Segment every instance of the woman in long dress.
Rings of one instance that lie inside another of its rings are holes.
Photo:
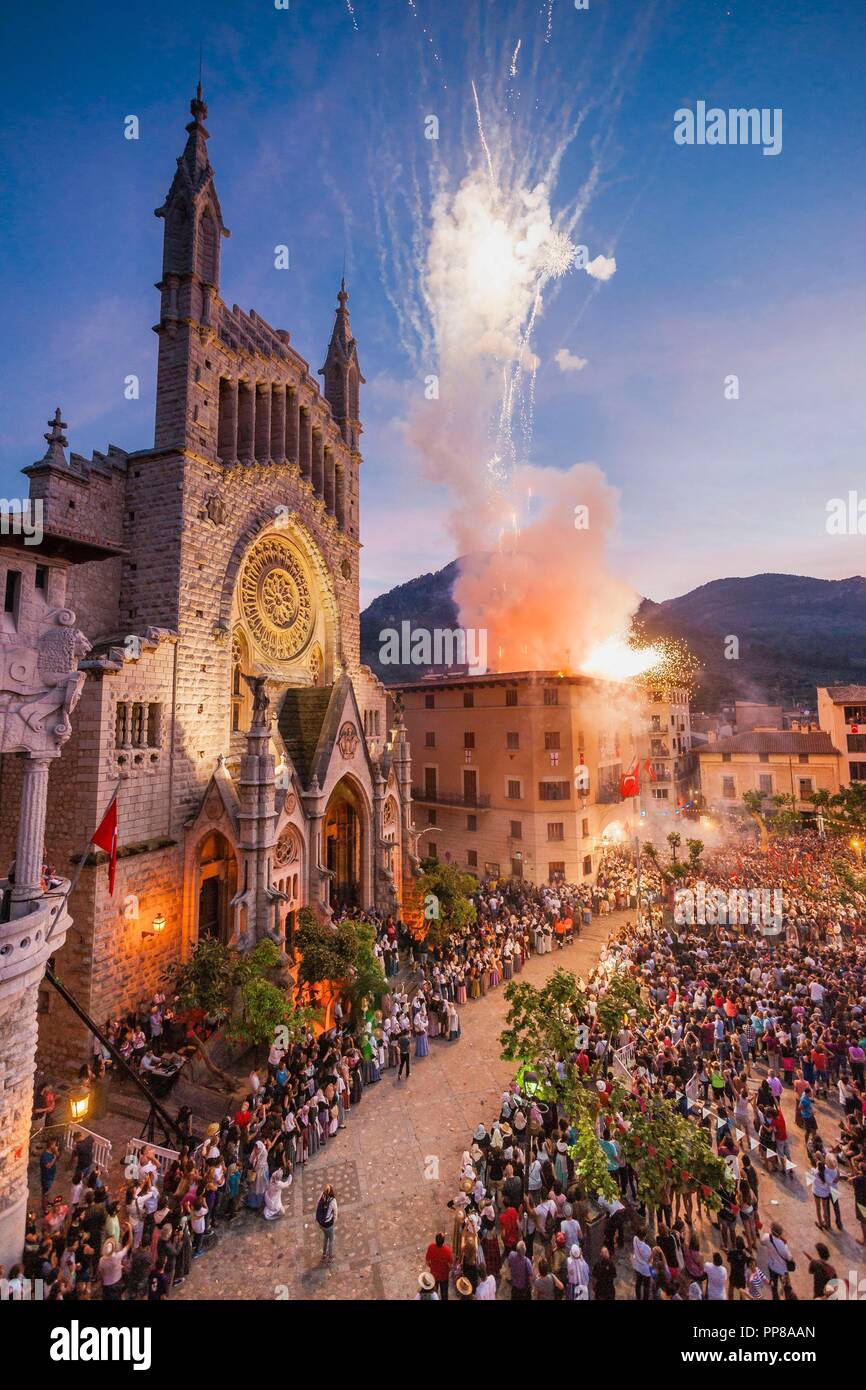
[[[417,1015],[415,1023],[415,1054],[416,1058],[422,1058],[427,1056],[429,1052],[429,1048],[427,1032],[428,1028],[428,1021],[426,1011],[422,1008]]]
[[[282,1198],[283,1191],[292,1184],[292,1175],[284,1176],[282,1167],[278,1167],[271,1175],[264,1196],[264,1220],[273,1220],[282,1217],[285,1213]]]
[[[255,1210],[260,1209],[263,1205],[269,1180],[267,1154],[267,1149],[263,1140],[257,1140],[249,1161],[249,1183],[246,1201],[248,1206]]]

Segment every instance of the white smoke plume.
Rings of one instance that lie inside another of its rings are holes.
[[[594,280],[607,281],[616,269],[615,258],[578,252],[581,219],[600,179],[605,146],[597,139],[588,146],[582,185],[563,198],[558,193],[563,158],[579,138],[591,100],[578,107],[579,80],[574,79],[572,107],[545,82],[544,63],[550,61],[548,16],[536,33],[485,35],[477,71],[485,76],[462,91],[464,140],[459,156],[431,152],[429,199],[415,172],[376,191],[376,220],[381,239],[383,277],[396,310],[400,332],[423,381],[434,385],[410,412],[405,437],[431,479],[449,489],[452,499],[451,525],[458,553],[470,556],[454,592],[464,626],[487,628],[490,663],[499,669],[578,669],[591,647],[627,631],[638,596],[608,571],[605,550],[616,512],[616,496],[597,468],[557,458],[545,466],[531,459],[538,357],[532,343],[547,301],[558,291],[570,292],[581,282],[569,273],[580,264]],[[561,370],[574,370],[584,361],[561,349],[556,359]],[[407,213],[412,230],[409,237],[398,235]],[[516,38],[521,38],[518,77]]]

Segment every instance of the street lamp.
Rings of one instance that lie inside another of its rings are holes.
[[[90,1093],[85,1087],[78,1087],[70,1093],[69,1100],[70,1118],[72,1122],[81,1123],[87,1117],[90,1103]]]
[[[166,920],[164,914],[158,913],[153,920],[151,930],[142,930],[142,938],[160,934],[165,930]]]

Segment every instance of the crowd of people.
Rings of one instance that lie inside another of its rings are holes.
[[[10,1297],[20,1296],[26,1281],[42,1281],[45,1299],[165,1299],[188,1275],[192,1260],[203,1254],[245,1207],[271,1222],[283,1216],[285,1195],[306,1163],[333,1140],[362,1099],[370,1067],[362,1051],[365,1040],[340,1027],[316,1036],[310,1031],[286,1048],[275,1042],[269,1052],[266,1069],[251,1071],[242,1102],[198,1138],[189,1107],[181,1107],[176,1118],[179,1149],[172,1160],[152,1145],[130,1153],[124,1162],[124,1180],[119,1189],[94,1157],[93,1135],[84,1134],[75,1146],[69,1190],[58,1194],[63,1167],[59,1141],[49,1136],[39,1159],[43,1212],[29,1211],[22,1262],[6,1272]],[[323,1236],[323,1261],[333,1261],[339,1205],[336,1193],[325,1187],[315,1215]]]
[[[866,973],[864,900],[838,862],[839,844],[803,834],[772,843],[768,854],[749,841],[705,854],[675,880],[682,886],[764,887],[768,877],[783,890],[785,932],[772,938],[743,923],[683,929],[673,923],[671,880],[662,852],[640,858],[613,848],[603,856],[594,885],[488,884],[475,895],[476,919],[430,950],[388,918],[372,918],[387,988],[351,1032],[338,1005],[332,1030],[270,1051],[266,1071],[251,1071],[240,1106],[197,1137],[189,1110],[178,1112],[180,1151],[170,1163],[149,1149],[129,1160],[122,1190],[112,1190],[86,1142],[75,1151],[70,1193],[55,1195],[63,1158],[52,1140],[39,1160],[44,1212],[30,1214],[23,1261],[6,1278],[43,1280],[49,1298],[164,1298],[243,1207],[277,1221],[298,1170],[333,1139],[363,1095],[389,1069],[400,1083],[435,1038],[446,1046],[460,1040],[460,1009],[519,975],[529,957],[565,947],[594,916],[626,910],[635,920],[615,930],[592,982],[573,1057],[586,1081],[608,1096],[597,1136],[619,1196],[601,1201],[581,1182],[572,1117],[509,1089],[492,1124],[478,1126],[462,1159],[449,1231],[440,1231],[428,1250],[417,1298],[611,1298],[622,1295],[626,1276],[637,1298],[795,1297],[794,1253],[782,1225],[764,1220],[765,1179],[786,1184],[808,1177],[821,1239],[807,1257],[816,1297],[825,1295],[835,1276],[830,1242],[853,1222],[866,1240]],[[644,1107],[662,1098],[702,1127],[732,1176],[717,1212],[695,1191],[675,1191],[655,1210],[640,1201],[635,1171],[622,1156],[627,1125],[614,1100],[622,1086]],[[126,1018],[105,1023],[110,1039],[132,1065],[152,1073],[185,1054],[190,1026],[208,1031],[210,1020],[180,1020],[162,995]],[[604,1036],[595,1007],[615,969],[637,979],[648,1017],[625,1023],[618,1037]],[[326,1187],[316,1210],[326,1262],[334,1258],[339,1199]],[[96,1093],[104,1084],[110,1056],[97,1043],[86,1079]],[[789,1123],[802,1127],[806,1158],[792,1168]],[[36,1107],[49,1125],[56,1098],[48,1085]]]
[[[591,986],[585,1016],[576,1016],[574,1061],[587,1084],[603,1091],[597,1137],[620,1195],[600,1201],[585,1189],[576,1163],[573,1118],[510,1089],[492,1126],[479,1125],[461,1162],[451,1230],[438,1232],[428,1251],[416,1298],[465,1298],[613,1298],[627,1285],[639,1299],[797,1298],[794,1269],[801,1254],[812,1285],[798,1296],[831,1297],[836,1274],[831,1241],[850,1225],[866,1243],[866,951],[862,899],[839,864],[840,846],[809,835],[785,838],[767,853],[746,842],[704,857],[676,882],[760,886],[775,875],[784,887],[784,933],[769,938],[750,922],[679,929],[662,907],[672,899],[660,855],[641,863],[641,894],[657,910],[615,931]],[[640,1201],[637,1174],[622,1154],[629,1124],[617,1094],[644,1110],[663,1100],[702,1129],[731,1177],[710,1205],[697,1185],[675,1185],[655,1210]],[[783,1226],[764,1210],[766,1179],[774,1185],[807,1181],[822,1239],[809,1251],[794,1251]],[[629,853],[612,849],[600,866],[594,893],[596,910],[635,907],[638,893],[637,863]],[[597,1020],[597,1001],[618,970],[637,979],[647,1018],[625,1022],[618,1037],[606,1037]],[[493,909],[529,922],[543,910],[526,885],[515,885]],[[806,1157],[795,1165],[791,1159],[790,1123],[802,1130]]]

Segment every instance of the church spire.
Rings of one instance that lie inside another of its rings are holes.
[[[164,204],[154,213],[165,220],[163,278],[170,274],[183,277],[195,276],[200,284],[219,289],[219,239],[230,234],[224,225],[207,148],[209,133],[205,126],[208,110],[199,80],[190,108],[192,119],[186,126],[187,140]]]
[[[352,335],[347,305],[349,297],[344,275],[337,295],[338,305],[333,329],[324,365],[318,372],[324,377],[323,393],[330,404],[335,418],[339,424],[344,438],[351,448],[357,449],[361,430],[359,414],[359,386],[364,383],[359,366],[356,341]]]

